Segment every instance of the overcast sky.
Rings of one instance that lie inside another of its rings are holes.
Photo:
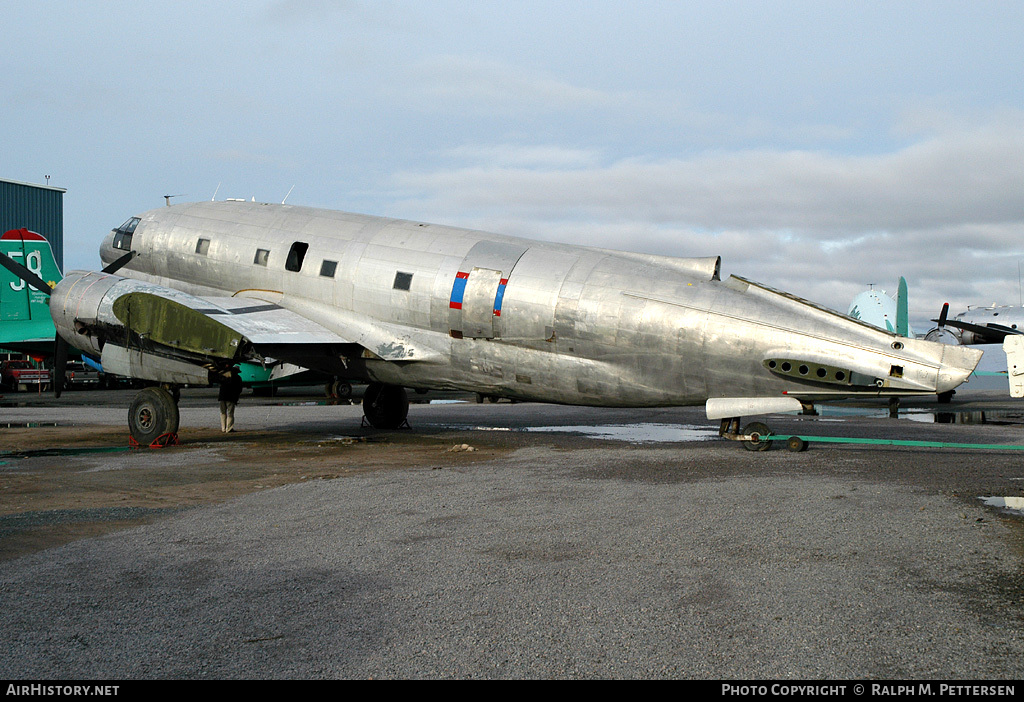
[[[722,255],[724,274],[735,273],[843,310],[870,283],[893,292],[900,274],[908,279],[913,319],[933,317],[945,300],[957,311],[969,304],[1020,304],[1019,269],[1024,247],[1024,2],[707,2],[296,0],[257,2],[0,2],[5,29],[0,61],[0,178],[65,187],[65,268],[95,268],[102,236],[130,216],[164,204],[165,193],[180,201],[233,197],[315,206],[458,225],[535,238],[679,256]]]

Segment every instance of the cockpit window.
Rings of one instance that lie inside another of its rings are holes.
[[[132,217],[114,231],[113,247],[121,250],[130,251],[132,246],[132,240],[135,229],[141,220],[137,217]]]

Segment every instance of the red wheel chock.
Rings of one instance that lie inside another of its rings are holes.
[[[157,437],[154,441],[149,444],[148,448],[155,449],[163,448],[169,446],[174,446],[179,444],[177,433],[166,433]],[[142,446],[131,436],[129,436],[129,446],[132,448],[139,448]]]

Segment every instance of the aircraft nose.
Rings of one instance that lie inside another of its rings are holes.
[[[938,393],[947,392],[954,389],[966,381],[977,366],[983,354],[982,350],[963,346],[942,344],[943,351],[936,383]]]

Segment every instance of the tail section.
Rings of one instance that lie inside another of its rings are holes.
[[[48,295],[33,288],[5,268],[0,267],[0,348],[22,351],[45,350],[51,353],[55,331],[48,307]],[[0,251],[52,285],[62,278],[49,243],[42,235],[25,229],[9,230],[0,237]]]
[[[909,330],[908,311],[908,288],[905,278],[901,276],[899,280],[896,302],[896,334],[902,337],[906,337],[910,336]]]
[[[908,298],[908,287],[904,277],[900,277],[895,299],[881,290],[871,289],[858,294],[851,303],[848,315],[866,323],[902,337],[913,338],[917,336],[909,323]]]

